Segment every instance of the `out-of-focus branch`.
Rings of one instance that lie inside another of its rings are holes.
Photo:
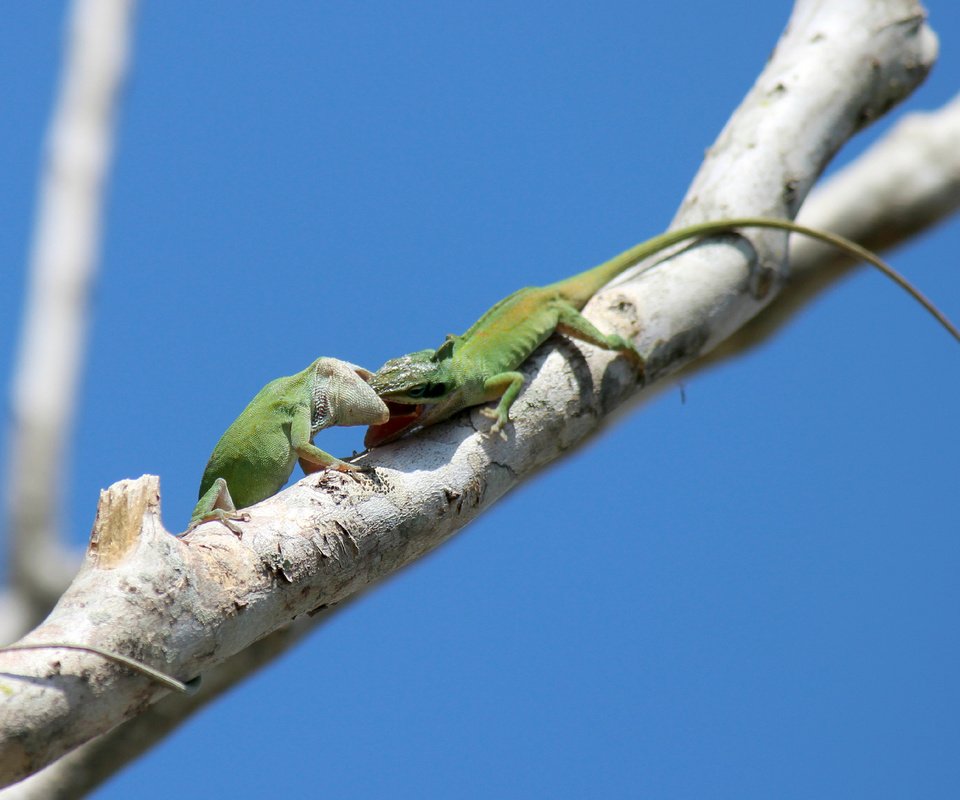
[[[960,95],[936,111],[908,115],[860,157],[812,192],[798,217],[803,224],[837,232],[877,252],[896,246],[954,214],[960,206]],[[791,239],[790,273],[786,287],[769,306],[711,353],[689,367],[691,372],[743,353],[771,337],[792,319],[809,301],[851,272],[857,263],[835,249],[801,237]]]
[[[29,269],[29,289],[13,386],[11,448],[8,458],[11,593],[2,604],[6,613],[0,624],[0,639],[9,640],[43,617],[68,584],[78,564],[62,543],[59,518],[65,463],[88,327],[88,301],[98,256],[105,180],[113,151],[115,109],[128,59],[135,0],[74,0],[66,31],[66,50],[60,89],[47,139]]]
[[[170,694],[134,718],[113,730],[88,742],[24,781],[0,791],[3,800],[64,800],[84,796],[140,756],[207,705],[291,648],[336,613],[351,605],[359,596],[355,596],[339,605],[328,608],[312,616],[304,615],[285,627],[260,640],[203,675],[202,691],[194,694]]]

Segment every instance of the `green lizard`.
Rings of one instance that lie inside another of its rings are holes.
[[[599,266],[547,286],[522,288],[494,305],[461,336],[450,335],[437,350],[423,350],[387,361],[374,375],[369,384],[391,407],[391,420],[368,428],[364,445],[371,447],[390,442],[416,428],[435,424],[466,408],[498,399],[497,408],[483,412],[495,420],[490,433],[500,432],[509,420],[509,410],[525,382],[517,368],[555,331],[628,356],[642,372],[643,359],[633,343],[618,335],[603,333],[579,313],[589,299],[612,279],[636,263],[668,247],[689,239],[747,227],[779,229],[821,240],[873,265],[907,291],[960,342],[960,332],[911,284],[877,256],[845,238],[778,218],[730,218],[697,224],[663,233],[631,248]]]
[[[294,375],[273,380],[262,389],[227,429],[214,448],[201,479],[198,502],[192,514],[188,531],[208,520],[218,519],[238,536],[242,533],[230,520],[247,520],[248,516],[238,511],[275,494],[289,478],[298,459],[305,472],[326,468],[342,471],[361,470],[358,466],[339,460],[313,445],[312,440],[317,432],[333,425],[370,425],[387,421],[389,410],[367,383],[372,374],[357,366],[331,358],[318,358],[306,369]]]

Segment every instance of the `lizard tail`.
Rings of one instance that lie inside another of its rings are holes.
[[[828,244],[858,259],[869,263],[897,284],[921,305],[960,343],[960,330],[921,292],[902,275],[872,252],[845,237],[799,224],[785,219],[761,217],[744,217],[699,223],[660,234],[628,249],[606,262],[553,285],[576,307],[580,308],[604,286],[631,266],[673,245],[694,238],[731,231],[738,228],[764,228],[781,230],[805,236]]]

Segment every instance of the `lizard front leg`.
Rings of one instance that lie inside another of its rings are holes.
[[[483,408],[481,413],[495,420],[490,430],[491,435],[499,433],[509,421],[509,410],[519,393],[524,383],[524,377],[520,372],[512,371],[498,374],[487,379],[484,383],[484,401],[500,399],[495,409]]]
[[[290,447],[297,457],[305,473],[309,474],[324,469],[329,468],[344,472],[361,471],[363,468],[347,463],[316,447],[311,441],[311,431],[309,410],[305,410],[297,415],[292,422],[290,436]]]
[[[324,469],[332,469],[343,472],[366,471],[368,468],[355,465],[341,460],[307,442],[295,449],[301,467],[306,475]]]

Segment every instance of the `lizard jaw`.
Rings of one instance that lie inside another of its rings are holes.
[[[399,403],[384,399],[390,413],[388,420],[383,423],[369,426],[364,438],[364,447],[370,448],[389,443],[399,438],[415,426],[422,416],[426,406],[422,404],[414,405]]]

